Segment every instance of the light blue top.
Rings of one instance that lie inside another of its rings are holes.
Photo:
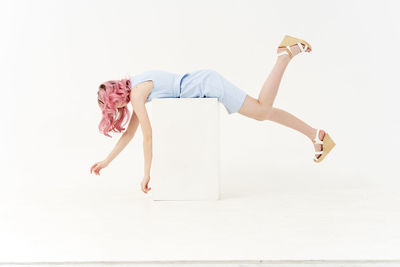
[[[188,73],[178,74],[165,71],[157,70],[150,70],[131,76],[130,79],[132,88],[138,84],[145,81],[152,80],[154,86],[147,99],[146,98],[146,103],[150,101],[154,98],[175,98],[180,97],[181,85],[181,79]]]

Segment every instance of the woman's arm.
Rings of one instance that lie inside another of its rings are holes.
[[[91,166],[90,173],[94,172],[94,174],[99,175],[100,175],[100,170],[108,166],[111,161],[120,153],[131,140],[134,136],[138,126],[139,122],[137,117],[135,113],[133,112],[127,129],[122,135],[112,151],[107,157],[105,160],[98,162]]]
[[[150,176],[150,172],[152,157],[152,131],[150,123],[146,109],[144,104],[136,103],[134,101],[133,105],[135,105],[135,112],[137,112],[137,115],[139,119],[141,125],[143,136],[143,141],[144,161],[145,165],[144,168],[144,172],[145,176]]]
[[[132,112],[131,118],[127,129],[122,135],[117,143],[105,160],[106,163],[109,164],[126,146],[133,138],[137,129],[139,122],[135,112]]]
[[[148,188],[148,183],[150,180],[150,173],[152,158],[152,130],[145,104],[148,94],[151,90],[153,86],[152,82],[144,82],[138,86],[134,87],[131,92],[131,103],[140,123],[143,135],[143,140],[144,162],[144,177],[141,185],[143,192],[147,193],[151,188]]]

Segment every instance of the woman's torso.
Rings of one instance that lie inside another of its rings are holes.
[[[237,112],[243,103],[247,95],[246,92],[230,82],[217,72],[211,69],[202,69],[182,74],[178,74],[159,70],[151,70],[130,77],[132,87],[144,81],[153,80],[153,88],[150,92],[145,102],[148,102],[154,98],[201,98],[205,97],[218,98],[218,101],[223,103],[229,114]]]
[[[169,98],[180,97],[181,83],[182,78],[189,73],[184,73],[180,74],[159,70],[150,70],[131,76],[130,79],[132,88],[138,84],[145,81],[151,80],[153,83],[153,88],[150,92],[145,102],[150,102],[152,98]]]

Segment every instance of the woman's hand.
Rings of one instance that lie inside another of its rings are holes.
[[[100,170],[108,166],[108,162],[104,160],[99,162],[98,162],[93,165],[90,170],[90,173],[94,172],[94,174],[99,175],[100,175]]]
[[[148,187],[148,184],[150,180],[150,175],[145,175],[141,183],[141,188],[144,193],[148,193],[151,189],[151,187]]]

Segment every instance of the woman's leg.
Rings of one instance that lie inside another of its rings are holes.
[[[291,128],[302,133],[311,140],[315,137],[316,129],[306,123],[295,116],[283,110],[273,107],[273,105],[284,72],[288,64],[291,60],[288,55],[282,55],[277,58],[275,65],[264,83],[257,99],[247,95],[243,104],[239,110],[238,113],[260,121],[266,120],[270,120]],[[298,54],[299,50],[298,46],[292,46],[291,49],[295,51],[294,55]],[[324,136],[325,132],[321,130],[319,138],[322,140]],[[317,151],[321,150],[321,145],[315,145],[316,152]]]

